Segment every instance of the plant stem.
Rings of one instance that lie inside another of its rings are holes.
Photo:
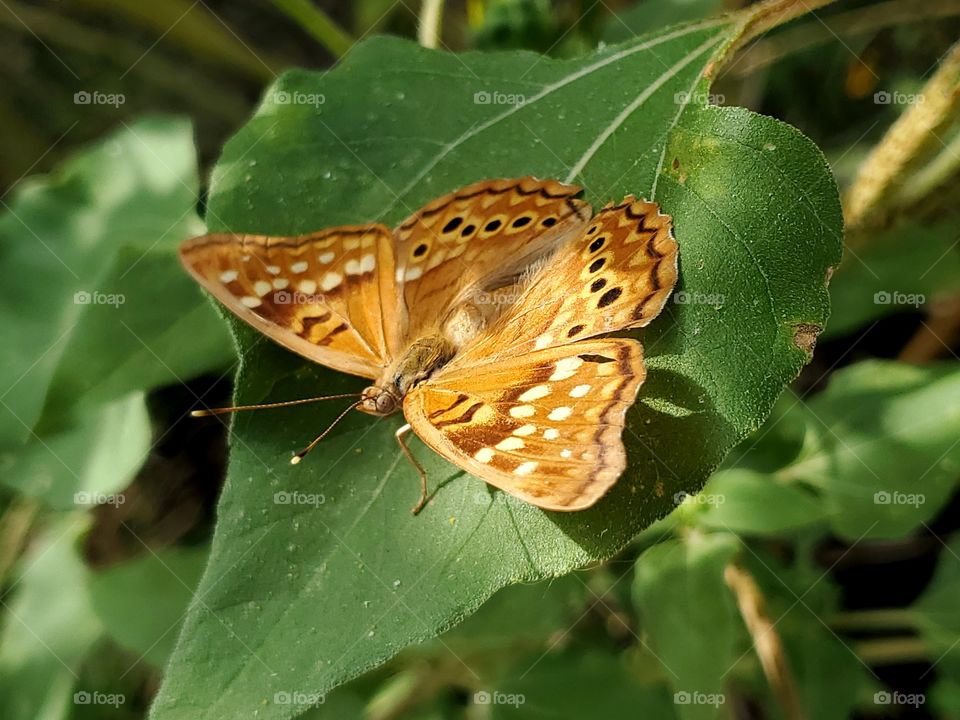
[[[830,627],[837,630],[851,631],[870,630],[882,630],[889,631],[899,629],[914,629],[915,616],[913,612],[906,608],[884,608],[837,613],[828,619]]]
[[[864,641],[857,643],[854,647],[854,652],[865,663],[869,666],[899,664],[930,661],[931,657],[931,651],[924,641],[915,637],[904,637]]]
[[[305,31],[318,41],[338,59],[344,56],[352,45],[354,41],[349,34],[333,22],[326,13],[316,6],[309,0],[272,0],[275,5],[298,24]]]
[[[19,555],[28,535],[39,507],[39,502],[28,498],[17,498],[11,503],[0,519],[0,592],[5,584],[7,574]]]
[[[773,694],[787,720],[801,720],[805,717],[801,709],[798,693],[780,637],[765,608],[765,601],[761,591],[753,577],[744,569],[732,563],[725,568],[724,579],[735,595],[744,622],[753,640],[753,645]]]
[[[862,245],[868,238],[876,234],[870,231],[888,224],[899,208],[893,201],[902,187],[911,181],[911,176],[924,161],[943,145],[940,135],[953,123],[960,104],[960,41],[946,54],[937,70],[917,95],[919,99],[909,106],[887,132],[862,165],[852,186],[846,194],[844,205],[849,240],[847,245]]]
[[[418,41],[423,47],[432,48],[438,47],[440,36],[444,0],[422,0],[422,4],[418,29]]]

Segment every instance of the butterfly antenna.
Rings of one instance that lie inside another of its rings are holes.
[[[235,406],[219,408],[194,410],[190,413],[192,417],[206,417],[237,412],[251,410],[285,407],[307,404],[324,400],[350,398],[361,397],[361,393],[342,394],[316,397],[289,401],[261,404],[241,406]]]
[[[317,437],[302,450],[297,453],[291,458],[290,463],[293,465],[299,464],[302,459],[331,431],[336,424],[352,410],[361,404],[362,400],[353,403],[349,406],[335,418],[333,422]]]

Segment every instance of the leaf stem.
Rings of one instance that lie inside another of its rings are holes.
[[[883,608],[837,613],[831,617],[828,624],[835,630],[852,631],[875,630],[889,630],[914,629],[916,616],[914,612],[906,608]]]
[[[437,48],[439,43],[442,20],[444,0],[422,0],[422,4],[418,29],[418,41],[423,47],[430,48]]]
[[[863,641],[854,645],[854,653],[865,663],[869,666],[899,664],[930,661],[931,657],[931,649],[922,639],[914,637],[900,637]]]
[[[349,34],[333,22],[329,16],[309,0],[272,0],[273,4],[291,18],[306,32],[319,42],[337,58],[342,58],[353,44],[354,40]]]
[[[779,635],[765,608],[765,600],[759,587],[755,580],[746,570],[732,563],[725,568],[724,579],[734,594],[745,624],[753,640],[753,645],[771,689],[779,704],[786,720],[801,720],[805,717],[802,711],[796,685]]]

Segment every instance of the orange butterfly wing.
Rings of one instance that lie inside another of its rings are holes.
[[[398,299],[392,237],[388,228],[376,224],[335,228],[298,237],[276,237],[216,233],[188,240],[180,247],[180,257],[185,267],[203,286],[236,315],[283,346],[315,362],[358,376],[377,379],[398,351],[401,328],[392,321],[397,312]]]

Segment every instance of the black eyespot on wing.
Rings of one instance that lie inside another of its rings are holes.
[[[530,223],[531,219],[529,216],[522,216],[515,219],[511,224],[513,228],[521,228]]]
[[[467,224],[461,232],[461,237],[466,237],[471,234],[476,230],[476,226],[472,224]]]
[[[607,307],[618,299],[622,293],[622,288],[617,287],[609,290],[603,294],[598,302],[597,307],[600,308]]]
[[[541,222],[542,226],[549,228],[553,226],[557,223],[557,218],[551,216],[546,218]]]
[[[586,362],[590,362],[598,364],[604,364],[612,362],[616,362],[617,359],[597,354],[581,354],[577,356]]]
[[[497,230],[501,225],[501,220],[495,219],[487,223],[484,229],[487,232],[493,232]]]
[[[446,233],[452,232],[460,226],[463,220],[460,216],[452,218],[442,229],[442,233]]]
[[[428,249],[428,244],[422,243],[416,247],[413,253],[414,257],[422,257],[426,253]]]
[[[585,326],[581,324],[579,324],[572,327],[568,330],[567,337],[571,338],[578,334],[584,330]]]
[[[606,240],[606,237],[600,236],[591,243],[589,247],[590,252],[596,252],[600,250],[603,246]]]
[[[604,266],[605,262],[605,258],[599,258],[593,262],[589,267],[589,272],[594,273],[598,271]]]
[[[591,292],[595,293],[599,291],[605,287],[608,281],[604,278],[600,278],[591,283]]]

